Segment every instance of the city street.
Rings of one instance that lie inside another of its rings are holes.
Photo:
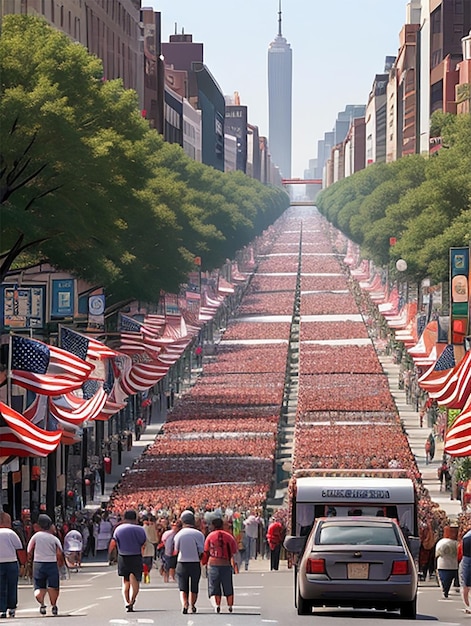
[[[384,623],[404,624],[411,623],[400,619],[398,614],[372,611],[354,611],[343,609],[316,609],[314,616],[297,616],[293,601],[293,571],[287,569],[284,561],[279,572],[270,572],[268,560],[251,561],[249,571],[235,576],[235,605],[233,615],[228,614],[223,600],[221,614],[215,614],[213,606],[207,596],[207,581],[203,578],[201,582],[197,614],[181,615],[178,589],[175,583],[165,584],[157,571],[153,569],[150,585],[142,585],[134,613],[127,613],[124,608],[120,588],[120,581],[115,568],[104,562],[85,562],[82,570],[61,583],[61,591],[58,604],[60,615],[53,620],[57,625],[74,623],[75,618],[99,626],[107,624],[161,624],[169,626],[205,624],[259,626],[263,624],[278,624],[282,626],[294,624],[344,625],[353,619],[373,626]],[[427,582],[419,587],[417,624],[433,621],[438,625],[465,625],[471,623],[471,616],[463,615],[460,595],[453,592],[448,600],[443,600],[439,589],[434,582]],[[46,617],[39,616],[39,607],[34,599],[31,585],[21,583],[18,608],[14,624],[38,624],[50,618],[50,607]]]

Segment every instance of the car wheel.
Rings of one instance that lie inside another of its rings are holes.
[[[415,599],[410,602],[405,602],[400,608],[400,614],[401,618],[408,619],[416,619],[417,605],[417,598],[413,598]]]
[[[311,614],[312,610],[312,606],[310,602],[304,599],[301,595],[299,590],[298,588],[297,596],[297,600],[296,604],[297,608],[297,614],[300,615],[307,615]]]

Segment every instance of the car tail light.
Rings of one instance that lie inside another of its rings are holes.
[[[399,561],[395,561],[393,562],[391,575],[406,575],[410,573],[409,561],[405,560],[401,560]]]
[[[307,562],[306,569],[307,574],[325,574],[326,572],[325,563],[325,559],[312,558],[308,558]]]

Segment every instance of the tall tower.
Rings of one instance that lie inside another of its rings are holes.
[[[269,131],[269,148],[273,162],[279,167],[282,177],[291,178],[292,132],[292,51],[290,45],[282,35],[282,29],[281,25],[282,19],[281,0],[279,0],[278,25],[278,34],[274,41],[270,43],[268,51]]]

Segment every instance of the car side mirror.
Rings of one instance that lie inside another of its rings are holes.
[[[307,536],[290,536],[292,535],[286,537],[283,544],[285,549],[289,552],[296,554],[301,554],[304,550],[307,539]]]

